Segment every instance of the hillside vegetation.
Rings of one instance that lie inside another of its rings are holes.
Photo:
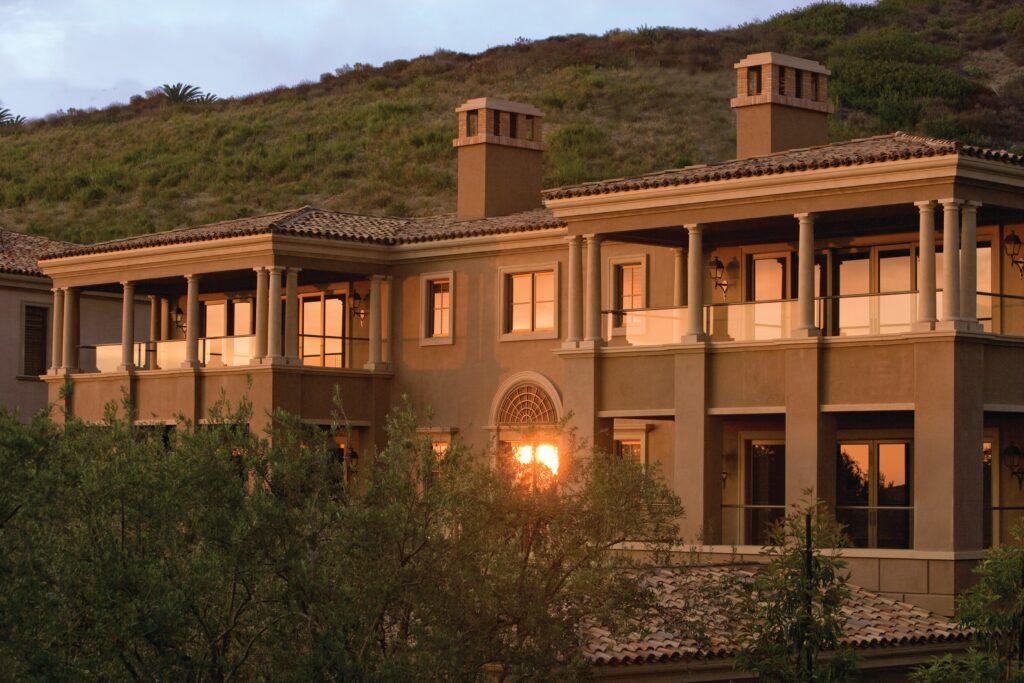
[[[747,53],[774,50],[824,61],[834,72],[830,95],[839,111],[831,123],[833,140],[903,130],[1024,152],[1024,8],[1018,0],[883,0],[873,5],[816,4],[760,22],[718,31],[649,27],[517,42],[472,56],[445,51],[373,67],[357,64],[320,77],[319,81],[211,103],[174,104],[155,94],[100,111],[68,113],[37,122],[0,128],[0,225],[53,237],[86,242],[247,215],[310,203],[326,208],[395,215],[423,215],[453,211],[455,194],[454,107],[467,98],[488,95],[530,102],[547,113],[546,187],[726,159],[734,152],[734,122],[728,103],[735,85],[732,64]]]

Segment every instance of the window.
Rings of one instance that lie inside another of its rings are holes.
[[[513,336],[537,334],[546,337],[557,336],[556,270],[552,268],[538,271],[505,273],[503,277],[502,294],[504,301],[504,311],[503,334]]]
[[[909,441],[866,441],[840,442],[837,453],[836,506],[836,519],[845,526],[853,547],[889,548],[908,549],[912,547],[913,500],[912,479],[912,455]]]
[[[300,354],[303,365],[325,367],[344,367],[345,319],[345,299],[340,295],[324,293],[311,294],[300,297]]]
[[[753,66],[748,68],[747,73],[747,95],[752,96],[761,94],[762,84],[762,66]]]
[[[422,303],[421,328],[421,345],[440,344],[453,344],[452,320],[453,310],[453,272],[425,274],[421,276]]]
[[[207,301],[203,303],[203,336],[209,338],[232,336],[245,336],[252,335],[254,330],[253,309],[252,299],[243,299],[239,300],[226,300]]]
[[[744,462],[744,543],[762,546],[767,543],[771,527],[785,515],[785,444],[780,442],[750,441],[747,445]]]
[[[751,256],[748,300],[752,302],[762,302],[752,307],[752,321],[753,329],[749,331],[748,337],[755,339],[778,339],[787,336],[787,328],[782,300],[787,298],[787,285],[788,256],[779,254],[760,254]]]
[[[476,136],[478,131],[478,111],[474,110],[467,112],[466,123],[466,136],[471,137]]]
[[[517,138],[518,126],[517,127],[518,120],[518,115],[515,113],[509,113],[509,137],[513,138]]]
[[[642,440],[638,439],[624,439],[615,441],[615,453],[617,457],[633,461],[638,464],[643,464],[643,447]]]
[[[795,79],[795,98],[803,98],[803,84],[804,72],[799,69],[794,69]]]
[[[645,304],[645,294],[644,289],[645,271],[644,262],[622,262],[613,264],[612,276],[614,285],[613,293],[613,308],[617,311],[614,315],[614,327],[623,327],[626,316],[622,312],[643,308]]]
[[[48,326],[49,308],[44,306],[25,305],[23,309],[23,354],[22,375],[27,376],[38,376],[47,373]]]

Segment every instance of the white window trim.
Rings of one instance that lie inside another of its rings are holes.
[[[560,263],[556,261],[547,263],[525,264],[520,266],[504,267],[499,269],[498,307],[499,313],[499,341],[515,341],[553,339],[560,339],[560,310],[561,292]],[[509,324],[508,287],[508,280],[510,275],[549,271],[554,273],[554,319],[553,329],[549,331],[521,332],[505,332]]]
[[[47,310],[44,328],[44,364],[48,373],[49,369],[52,349],[53,319],[52,302],[21,300],[19,308],[19,320],[18,353],[16,361],[17,373],[14,378],[20,381],[41,381],[39,376],[24,374],[25,350],[25,318],[26,308],[30,306],[42,308]]]
[[[639,265],[641,269],[642,290],[641,297],[642,301],[641,308],[647,308],[649,304],[649,254],[638,254],[609,257],[607,269],[609,286],[607,290],[610,298],[605,310],[614,310],[621,296],[620,287],[616,272],[619,266],[630,265]],[[614,325],[615,315],[611,314],[611,330],[612,336],[625,336],[627,332],[626,326]],[[634,332],[646,333],[646,320],[642,318],[639,325],[644,326],[638,330],[634,323]]]
[[[455,333],[455,284],[454,271],[443,271],[420,274],[420,346],[454,345]],[[428,328],[431,321],[432,306],[430,286],[433,282],[446,279],[449,283],[449,334],[442,336],[430,336]]]

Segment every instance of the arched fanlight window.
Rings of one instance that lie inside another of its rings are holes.
[[[532,383],[525,382],[514,386],[506,392],[501,402],[498,412],[498,422],[502,425],[548,425],[556,423],[558,419],[556,408],[550,396],[540,387]]]

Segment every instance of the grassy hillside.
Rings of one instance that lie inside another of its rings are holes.
[[[546,158],[546,186],[731,158],[734,149],[733,116],[727,104],[735,83],[731,64],[748,52],[775,50],[822,60],[835,72],[831,94],[839,111],[831,126],[834,140],[900,129],[1024,151],[1024,7],[1016,0],[882,0],[873,6],[818,4],[759,23],[713,32],[667,28],[614,29],[602,36],[571,35],[495,48],[475,56],[444,51],[375,68],[355,65],[298,86],[210,104],[173,105],[160,97],[136,97],[131,104],[94,112],[76,112],[25,125],[0,127],[0,226],[84,242],[251,214],[309,203],[329,208],[398,215],[425,215],[454,209],[455,180],[453,107],[471,96],[494,95],[533,103],[547,113],[549,151]]]

